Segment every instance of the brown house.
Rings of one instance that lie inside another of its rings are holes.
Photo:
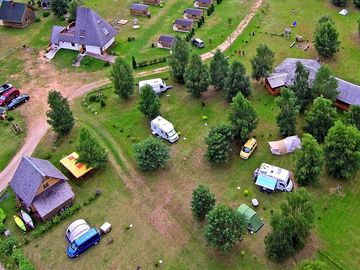
[[[193,20],[185,19],[177,19],[173,25],[173,29],[174,31],[185,32],[190,32],[193,28],[194,27]]]
[[[185,10],[184,11],[184,17],[185,19],[189,19],[196,20],[196,21],[200,20],[203,15],[203,10],[197,9],[189,8]]]
[[[157,45],[158,48],[169,49],[171,49],[174,43],[175,38],[173,36],[165,35],[161,35],[158,40]]]
[[[32,212],[39,218],[44,221],[49,220],[64,209],[71,205],[74,199],[74,194],[70,186],[67,182],[68,179],[52,164],[48,161],[28,156],[24,156],[21,161],[12,179],[9,184],[14,191],[18,199],[28,211]]]
[[[161,0],[143,0],[143,3],[149,5],[159,5],[161,2]]]
[[[2,20],[4,26],[6,26],[16,28],[24,28],[30,24],[35,21],[36,16],[35,15],[34,8],[31,6],[25,3],[21,3],[12,1],[3,1],[1,6],[0,9],[0,20]]]
[[[150,16],[150,12],[148,10],[148,5],[143,4],[138,4],[135,3],[130,6],[131,15],[136,16]]]
[[[213,4],[213,0],[195,0],[194,5],[197,8],[202,8],[207,9]]]

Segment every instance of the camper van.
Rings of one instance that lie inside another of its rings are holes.
[[[74,258],[79,256],[82,253],[94,245],[97,245],[98,243],[101,239],[100,233],[96,228],[92,228],[69,244],[67,250],[67,254],[70,258]]]
[[[167,91],[167,90],[172,88],[171,86],[167,86],[165,82],[160,78],[158,78],[154,79],[141,81],[139,83],[139,93],[141,92],[141,88],[147,85],[150,85],[155,93],[158,95],[159,95],[163,92]]]
[[[160,137],[172,143],[178,140],[179,137],[172,124],[168,121],[160,116],[157,117],[151,121],[151,126],[152,134]]]
[[[275,191],[284,191],[291,192],[293,188],[293,183],[291,179],[291,172],[287,170],[280,168],[270,164],[262,163],[260,167],[255,170],[253,177],[256,182],[254,183],[261,188],[262,191],[270,192]]]

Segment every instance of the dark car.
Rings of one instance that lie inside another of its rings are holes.
[[[2,95],[7,91],[12,88],[12,84],[5,84],[1,86],[0,87],[0,96]]]
[[[204,43],[201,39],[197,38],[194,38],[191,42],[195,47],[200,48],[204,48]]]
[[[7,106],[8,109],[11,110],[17,107],[22,104],[27,102],[30,98],[29,95],[23,94],[21,95],[20,95],[12,100]]]
[[[20,91],[19,90],[15,88],[11,88],[11,89],[7,91],[0,96],[0,106],[5,106],[11,102],[12,100],[20,95]]]

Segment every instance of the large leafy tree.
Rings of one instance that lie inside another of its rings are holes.
[[[333,4],[340,7],[345,7],[347,3],[347,0],[332,0]]]
[[[314,39],[315,47],[319,55],[323,58],[330,58],[334,56],[337,51],[338,53],[340,47],[339,34],[336,28],[335,23],[330,17],[324,16],[319,20],[314,33]]]
[[[146,116],[150,118],[154,118],[160,114],[160,108],[161,106],[160,99],[153,90],[151,86],[149,85],[145,85],[139,90],[141,91],[140,95],[140,99],[138,105],[138,109]]]
[[[271,50],[266,44],[261,44],[256,50],[257,54],[251,59],[252,69],[252,78],[259,80],[263,78],[265,78],[272,72],[274,60],[274,55],[275,55]]]
[[[322,97],[319,97],[314,100],[313,105],[310,111],[305,114],[305,120],[306,124],[305,127],[306,131],[313,135],[317,140],[319,142],[323,142],[326,136],[328,131],[333,125],[335,121],[337,114],[336,109],[332,107],[332,102],[329,100]]]
[[[169,62],[170,70],[173,77],[175,79],[178,81],[183,82],[184,80],[184,75],[189,59],[190,51],[187,43],[184,39],[183,41],[180,36],[175,36],[175,39],[173,44],[171,58],[170,56]]]
[[[170,159],[169,152],[169,147],[159,140],[161,139],[151,138],[147,138],[141,142],[134,145],[134,153],[135,159],[139,167],[143,171],[153,171],[157,169],[165,166],[166,161]]]
[[[308,104],[311,103],[312,97],[313,99],[313,94],[309,86],[309,73],[301,62],[297,62],[296,66],[294,83],[291,87],[291,90],[294,91],[295,95],[297,99],[297,103],[299,107],[300,112],[303,112]]]
[[[347,117],[348,123],[353,125],[357,127],[358,130],[360,130],[360,105],[353,105],[355,106],[350,106],[350,108],[347,114]]]
[[[112,67],[112,69],[110,75],[114,86],[115,92],[118,95],[122,98],[127,98],[131,96],[133,94],[134,90],[134,80],[133,71],[132,69],[125,60],[124,58],[118,57]]]
[[[208,213],[208,212],[212,210],[215,205],[216,200],[215,195],[211,193],[209,187],[207,187],[203,185],[199,185],[193,192],[192,194],[191,207],[192,213],[195,218],[200,221],[203,221]]]
[[[246,224],[245,219],[243,215],[227,206],[223,205],[217,205],[208,213],[207,218],[207,223],[205,229],[205,238],[209,246],[220,249],[223,252],[228,252],[233,248],[237,241],[241,240],[246,231]]]
[[[77,161],[80,163],[85,163],[88,167],[97,168],[101,168],[105,167],[108,159],[107,155],[107,151],[102,147],[96,138],[92,135],[88,129],[82,128],[80,131],[80,135],[78,139],[78,144],[77,148],[79,156]]]
[[[48,93],[48,103],[50,110],[46,112],[47,118],[47,123],[52,126],[52,128],[58,135],[62,136],[68,134],[72,128],[74,124],[74,119],[73,114],[70,108],[69,102],[66,98],[61,95],[61,93],[55,90],[53,90]]]
[[[338,89],[338,83],[336,79],[333,76],[329,68],[325,65],[321,65],[321,66],[316,75],[314,80],[312,89],[315,94],[331,100],[335,101],[338,94],[337,87]]]
[[[356,7],[359,8],[360,8],[360,0],[354,0],[353,2]],[[359,21],[360,21],[360,20],[359,19]]]
[[[231,146],[234,139],[234,135],[232,126],[226,124],[222,124],[212,128],[209,133],[207,137],[205,138],[205,142],[208,146],[207,150],[205,155],[211,163],[226,163],[229,161],[229,157],[231,152]]]
[[[217,49],[210,63],[210,72],[211,84],[214,86],[215,90],[220,90],[224,89],[225,84],[225,80],[228,72],[229,66],[228,60],[227,60],[222,52],[218,49]]]
[[[265,238],[266,255],[272,260],[279,262],[283,261],[292,256],[304,247],[306,239],[310,234],[310,231],[313,225],[314,217],[314,211],[313,206],[310,200],[310,194],[305,189],[301,188],[286,195],[286,202],[281,204],[281,214],[277,213],[272,216],[270,224],[272,229],[270,233]]]
[[[284,88],[281,93],[281,96],[275,100],[280,109],[280,111],[276,118],[278,126],[280,129],[280,134],[285,137],[290,136],[296,134],[296,122],[299,110],[297,104],[296,106],[297,101],[295,95],[290,89]]]
[[[229,119],[234,128],[234,132],[235,138],[239,139],[244,142],[249,136],[252,131],[257,127],[258,118],[255,110],[251,103],[246,99],[244,97],[241,93],[238,93],[233,100],[231,105],[231,109],[229,115]]]
[[[234,97],[240,92],[244,95],[242,96],[248,97],[251,93],[251,87],[250,80],[248,76],[246,76],[246,70],[244,66],[241,62],[235,60],[231,65],[229,70],[228,75],[225,81],[225,94],[228,101],[231,102]]]
[[[339,121],[337,121],[333,127],[329,130],[328,134],[325,139],[324,151],[325,157],[325,165],[328,172],[331,176],[338,178],[349,179],[359,170],[360,162],[360,131],[351,125],[346,125]]]
[[[76,19],[77,8],[80,6],[82,6],[86,3],[82,0],[71,0],[69,3],[69,15],[70,15],[68,19],[69,22],[75,21]]]
[[[312,135],[308,134],[304,134],[302,141],[302,148],[298,152],[295,159],[295,177],[300,185],[306,185],[311,184],[318,183],[324,161],[324,155],[323,150]]]
[[[200,56],[193,54],[187,67],[184,75],[185,83],[187,89],[190,94],[195,97],[200,97],[203,92],[207,91],[210,83],[208,67],[204,64],[202,62],[200,58]]]
[[[67,1],[65,0],[52,0],[51,3],[51,9],[55,16],[60,17],[67,13],[68,5]]]

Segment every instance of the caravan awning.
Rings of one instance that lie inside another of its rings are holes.
[[[273,178],[265,175],[259,174],[261,175],[258,175],[257,179],[255,184],[262,187],[272,190],[275,190],[276,184],[277,181]]]

